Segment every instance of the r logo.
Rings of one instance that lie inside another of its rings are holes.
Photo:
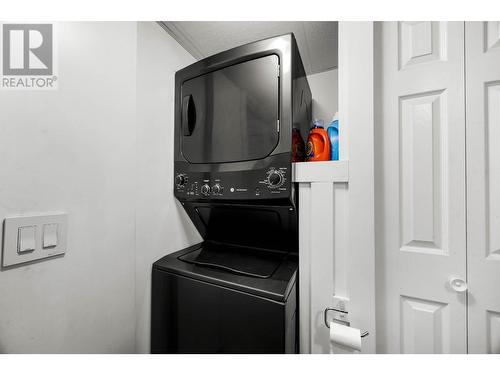
[[[10,76],[19,75],[28,76],[44,76],[53,74],[53,33],[52,24],[3,24],[3,76]]]

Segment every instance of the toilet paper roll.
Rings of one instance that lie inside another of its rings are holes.
[[[350,349],[354,351],[361,351],[361,333],[359,329],[354,328],[341,324],[330,322],[330,340],[331,344],[335,346],[338,345],[345,348]]]

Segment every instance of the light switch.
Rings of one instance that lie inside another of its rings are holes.
[[[45,224],[43,227],[43,249],[56,247],[58,244],[58,238],[57,234],[58,224]]]
[[[52,213],[6,217],[3,224],[3,248],[0,252],[2,265],[2,270],[18,264],[33,262],[38,260],[56,257],[65,254],[67,250],[68,214],[63,212],[50,212]]]
[[[36,226],[24,226],[18,228],[17,250],[19,254],[30,252],[34,251],[36,246],[35,244]]]

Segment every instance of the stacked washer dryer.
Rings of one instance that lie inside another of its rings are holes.
[[[175,138],[174,142],[175,180],[174,193],[203,237],[202,243],[166,256],[154,263],[152,275],[152,304],[151,349],[152,353],[298,353],[298,215],[297,192],[292,180],[292,128],[298,129],[306,140],[311,118],[311,94],[295,39],[292,33],[238,47],[201,60],[177,72],[175,79]]]

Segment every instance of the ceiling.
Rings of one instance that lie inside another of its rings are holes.
[[[198,60],[234,47],[258,40],[291,32],[295,35],[307,75],[330,70],[337,67],[337,47],[338,23],[333,21],[317,22],[270,22],[266,21],[236,22],[180,21],[176,22],[168,21],[161,21],[160,25],[192,55]]]

